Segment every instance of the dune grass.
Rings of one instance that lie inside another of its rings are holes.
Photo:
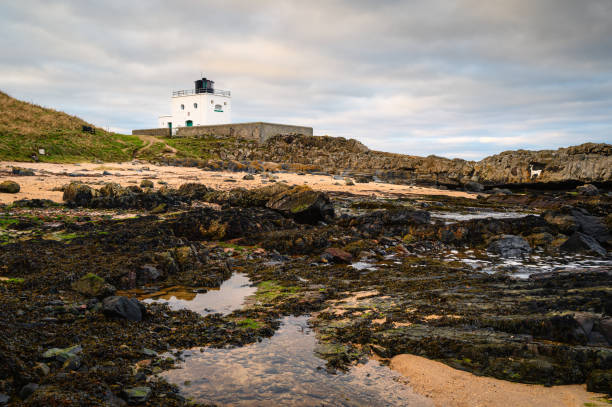
[[[45,149],[45,155],[39,155],[39,160],[45,162],[78,162],[98,160],[105,161],[126,161],[131,159],[134,152],[144,144],[137,136],[119,134],[96,129],[96,134],[82,133],[82,126],[93,126],[79,118],[65,113],[15,99],[0,91],[0,160],[11,161],[31,161],[32,154],[38,154],[39,149]]]

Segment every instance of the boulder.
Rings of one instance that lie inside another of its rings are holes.
[[[1,183],[0,184],[0,193],[7,193],[14,194],[19,192],[20,190],[20,185],[14,181],[8,180]]]
[[[29,383],[24,386],[21,389],[19,393],[19,397],[23,400],[27,399],[27,398],[35,392],[39,387],[39,385],[35,383]]]
[[[576,188],[576,189],[581,195],[590,196],[595,196],[599,195],[599,191],[598,189],[595,185],[591,184],[586,184]]]
[[[607,252],[599,243],[596,239],[583,233],[579,232],[575,232],[567,241],[560,246],[560,250],[568,252],[578,253],[582,253],[601,256],[606,256]]]
[[[186,183],[181,185],[178,189],[178,194],[182,196],[191,200],[202,200],[209,191],[209,190],[205,185],[197,183]]]
[[[154,182],[148,179],[145,179],[141,181],[140,186],[142,188],[153,188],[154,186]]]
[[[151,388],[144,386],[140,386],[142,387],[138,387],[128,388],[123,390],[123,397],[127,400],[128,404],[135,405],[133,404],[138,404],[146,402],[149,398],[151,394]]]
[[[96,195],[96,191],[95,191],[90,187],[84,184],[77,182],[72,182],[64,187],[63,200],[70,203],[80,206],[87,206],[91,202],[92,198]]]
[[[491,243],[490,243],[487,250],[493,253],[498,254],[504,258],[512,258],[521,257],[527,255],[531,252],[531,248],[528,242],[523,237],[512,235],[504,235]]]
[[[351,254],[339,248],[333,248],[333,247],[325,250],[324,254],[322,256],[323,259],[330,262],[339,263],[350,263],[353,258]]]
[[[13,175],[22,176],[34,176],[35,174],[33,170],[19,167],[12,167],[12,173]]]
[[[313,191],[309,186],[296,186],[280,193],[274,196],[267,202],[266,207],[280,212],[287,216],[294,218],[297,222],[304,223],[314,224],[320,221],[328,220],[334,217],[334,209],[327,195],[321,192]]]
[[[103,297],[113,295],[116,290],[112,285],[106,283],[104,279],[92,273],[89,273],[82,277],[78,280],[71,284],[72,289],[86,296],[93,297]]]
[[[130,193],[130,191],[124,188],[118,183],[108,183],[98,190],[101,197],[108,197],[115,198],[123,196]]]
[[[255,179],[253,175],[251,174],[246,174],[243,178],[243,180],[253,180]]]
[[[64,363],[69,360],[77,356],[82,352],[82,347],[79,345],[75,345],[67,348],[52,348],[44,352],[42,356],[45,360],[55,360],[61,363]]]
[[[146,307],[136,299],[122,296],[112,296],[104,299],[103,302],[103,313],[108,316],[121,318],[133,321],[141,321],[146,312]]]
[[[612,345],[612,317],[606,317],[608,318],[604,318],[599,321],[599,329],[604,336],[608,342],[608,343]]]
[[[470,181],[466,183],[465,182],[464,187],[466,191],[477,192],[481,192],[484,190],[484,186],[481,184],[477,182],[473,181]]]
[[[605,393],[611,396],[612,392],[612,368],[607,370],[593,370],[587,379],[587,390],[593,392]]]
[[[571,210],[571,214],[577,227],[578,231],[594,238],[600,243],[605,243],[612,238],[603,219],[589,214],[585,209],[575,209]]]

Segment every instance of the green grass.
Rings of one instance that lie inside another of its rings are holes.
[[[0,92],[0,145],[0,160],[21,161],[31,161],[31,155],[38,152],[41,148],[45,150],[45,155],[39,155],[39,160],[43,162],[78,162],[98,160],[113,162],[131,160],[134,151],[142,147],[144,143],[136,136],[119,134],[96,129],[96,134],[82,133],[82,126],[92,125],[77,117],[58,111],[18,100]]]
[[[193,158],[200,159],[214,159],[218,158],[218,150],[226,150],[233,146],[233,140],[226,138],[220,138],[213,136],[204,136],[206,137],[190,138],[162,138],[169,145],[177,149],[177,157]]]
[[[256,330],[260,328],[261,328],[261,324],[257,321],[251,318],[247,318],[237,321],[237,324],[239,328],[243,329],[247,329]]]

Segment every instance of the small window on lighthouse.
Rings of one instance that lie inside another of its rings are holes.
[[[216,112],[223,112],[223,109],[221,105],[220,104],[216,104],[218,105],[215,105],[214,110]]]
[[[181,104],[181,110],[184,110],[184,104]]]
[[[224,102],[224,105],[227,105],[227,102]]]
[[[197,108],[198,107],[197,103],[195,103],[193,104],[194,108]]]
[[[211,100],[211,104],[214,104],[214,100]]]

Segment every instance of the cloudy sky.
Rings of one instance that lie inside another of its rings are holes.
[[[99,1],[7,0],[0,2],[0,89],[15,97],[69,112],[100,126],[127,132],[135,128],[155,128],[158,115],[169,113],[170,90],[190,88],[201,73],[214,80],[217,88],[232,90],[233,122],[264,121],[314,126],[315,134],[356,138],[372,148],[392,152],[478,159],[504,150],[553,148],[587,142],[612,142],[612,0],[511,0],[315,1],[194,1],[111,0]]]

